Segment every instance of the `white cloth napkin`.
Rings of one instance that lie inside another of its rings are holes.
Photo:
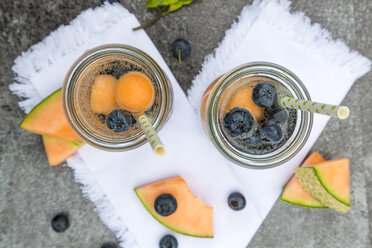
[[[293,160],[277,169],[255,171],[241,168],[226,161],[214,148],[202,132],[196,115],[166,64],[144,31],[132,32],[131,28],[139,24],[135,17],[118,4],[108,5],[85,11],[67,26],[63,26],[53,32],[41,42],[16,59],[13,69],[16,75],[16,83],[9,86],[14,93],[27,99],[20,102],[20,106],[27,112],[43,98],[61,86],[64,76],[72,62],[87,49],[106,43],[121,43],[133,45],[147,52],[158,62],[168,75],[174,87],[174,107],[170,120],[159,133],[168,151],[167,156],[161,159],[154,156],[147,145],[133,151],[122,153],[111,153],[100,151],[86,145],[79,151],[79,155],[68,159],[68,165],[74,169],[76,180],[82,183],[83,192],[95,203],[101,218],[118,237],[124,247],[157,247],[159,239],[165,234],[172,232],[162,226],[147,213],[138,200],[133,191],[134,187],[160,179],[175,175],[181,175],[187,182],[193,192],[214,208],[215,239],[201,239],[174,234],[179,241],[180,247],[245,247],[259,226],[277,198],[282,186],[310,148],[325,125],[328,119],[317,115],[311,138],[307,144]],[[194,86],[189,93],[189,99],[194,107],[198,108],[201,95],[208,84],[219,75],[237,65],[252,61],[263,60],[278,63],[292,70],[307,86],[313,99],[326,102],[339,103],[355,80],[369,70],[370,62],[356,53],[349,52],[348,48],[341,42],[333,42],[326,31],[317,26],[310,26],[309,21],[301,14],[289,15],[289,1],[256,1],[252,6],[248,6],[243,10],[238,22],[229,31],[214,55],[209,55],[204,63],[202,71],[194,80]],[[243,211],[235,212],[228,208],[226,200],[229,193],[237,190],[245,194],[248,202],[247,206]],[[337,81],[337,91],[327,96],[328,89],[333,89]]]
[[[132,151],[116,153],[102,151],[87,145],[79,150],[78,155],[68,160],[68,165],[74,168],[77,180],[83,184],[83,190],[96,205],[102,219],[116,234],[124,247],[157,247],[162,236],[172,232],[155,220],[144,208],[134,192],[135,187],[176,175],[183,176],[194,194],[200,197],[213,208],[215,234],[213,239],[195,238],[174,233],[181,247],[203,248],[208,247],[244,247],[255,232],[262,220],[249,198],[246,198],[247,204],[244,210],[237,212],[230,209],[227,203],[228,194],[237,190],[248,196],[247,191],[241,187],[237,179],[201,130],[197,115],[158,51],[144,31],[132,32],[132,28],[139,25],[137,19],[119,4],[109,5],[85,11],[68,25],[58,29],[15,61],[16,84],[11,85],[11,91],[29,98],[19,104],[27,112],[39,101],[61,86],[64,77],[72,62],[86,50],[101,44],[112,43],[122,43],[132,45],[147,52],[159,63],[171,80],[174,92],[173,110],[169,120],[159,134],[167,150],[166,157],[160,158],[154,155],[149,145],[145,145]]]
[[[257,1],[243,9],[238,22],[233,24],[230,30],[226,31],[226,35],[217,49],[212,54],[207,56],[200,73],[196,76],[188,93],[189,99],[195,109],[198,109],[203,92],[214,79],[233,68],[244,63],[259,61],[264,61],[276,63],[287,68],[300,78],[307,88],[312,99],[319,102],[334,104],[340,104],[343,99],[355,81],[370,70],[371,62],[356,52],[351,50],[341,41],[332,39],[328,31],[321,28],[319,24],[311,24],[310,19],[300,12],[290,14],[290,2],[286,0],[264,0]],[[280,167],[264,170],[250,170],[231,164],[231,168],[244,186],[249,191],[249,195],[259,212],[261,216],[265,217],[273,206],[287,180],[293,173],[293,169],[300,164],[328,122],[329,117],[321,115],[315,115],[311,134],[306,144],[295,157]]]

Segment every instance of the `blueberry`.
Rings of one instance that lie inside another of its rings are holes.
[[[286,108],[282,108],[276,105],[273,105],[270,107],[265,108],[264,114],[266,119],[273,123],[284,124],[288,121],[289,115],[289,113]]]
[[[230,208],[236,211],[244,209],[246,202],[245,198],[242,194],[238,192],[233,192],[235,193],[230,194],[228,198],[228,204]]]
[[[66,214],[62,213],[61,213],[57,215],[52,219],[51,224],[54,231],[58,232],[62,232],[66,231],[69,227],[70,226],[70,222],[68,217]]]
[[[252,128],[254,126],[254,122],[255,122],[252,115],[248,110],[238,107],[237,107],[228,111],[224,117],[223,122],[223,126],[226,132],[233,137],[240,136],[247,136],[249,132]]]
[[[256,132],[255,132],[250,136],[244,140],[247,145],[254,147],[258,146],[262,144],[262,137],[261,139],[260,135],[258,131]]]
[[[113,242],[106,242],[102,244],[101,247],[102,248],[117,248],[118,246]]]
[[[180,63],[181,63],[181,59],[182,60],[189,56],[191,52],[191,46],[189,42],[187,40],[183,39],[177,39],[173,42],[172,47],[172,52],[174,56],[174,57],[178,58]]]
[[[162,237],[159,243],[159,247],[162,248],[176,248],[178,247],[178,243],[176,238],[174,236],[170,235],[164,235],[166,236]]]
[[[268,141],[273,144],[278,142],[282,139],[283,135],[282,129],[281,128],[278,124],[274,123],[270,123],[263,126],[260,131],[261,136],[263,139]]]
[[[106,125],[108,128],[109,129],[115,132],[123,132],[127,130],[128,130],[132,123],[132,116],[127,111],[121,110],[114,110],[107,116],[106,121]]]
[[[173,195],[169,194],[160,194],[156,199],[154,205],[155,210],[159,215],[164,216],[168,216],[172,214],[176,211],[177,207],[177,202]]]
[[[256,105],[257,105],[261,107],[271,107],[276,99],[277,93],[276,87],[266,82],[262,82],[264,83],[258,83],[253,89],[252,95],[252,99]]]

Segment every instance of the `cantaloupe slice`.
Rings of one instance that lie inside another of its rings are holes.
[[[225,112],[236,107],[241,107],[249,110],[257,121],[263,120],[264,116],[264,108],[262,108],[258,106],[253,102],[252,97],[253,88],[251,87],[241,87],[243,88],[237,90],[237,92],[233,94],[230,98],[228,103],[225,109]]]
[[[116,102],[116,87],[117,79],[110,75],[100,75],[96,77],[94,83],[92,87],[90,99],[90,105],[93,112],[99,114],[103,114],[107,115],[114,110],[119,108]]]
[[[26,130],[37,134],[46,135],[63,139],[71,141],[80,141],[80,139],[73,131],[66,120],[62,106],[61,89],[59,89],[46,98],[31,110],[29,114],[25,116],[25,117],[18,127],[20,127]]]
[[[313,167],[316,174],[320,182],[327,191],[329,193],[335,198],[350,207],[350,187],[349,164],[349,160],[345,158],[342,159],[332,160],[317,165]]]
[[[346,204],[337,199],[335,196],[344,200],[350,199],[350,189],[349,168],[348,159],[340,159],[338,160],[327,161],[312,167],[298,168],[295,169],[296,176],[298,177],[300,183],[303,188],[321,203],[337,211],[346,212],[350,209],[350,200],[348,200]]]
[[[286,202],[300,206],[308,207],[321,208],[326,208],[326,206],[322,204],[306,191],[301,185],[296,175],[293,176],[288,182],[285,186],[281,195],[281,200]],[[313,152],[302,164],[301,167],[308,167],[325,161],[323,157],[317,152]]]
[[[49,164],[51,166],[55,166],[63,162],[64,161],[78,150],[84,143],[85,142],[80,141],[74,142],[57,138],[49,136],[43,135],[42,137]]]
[[[132,113],[141,113],[145,111],[151,107],[154,101],[155,97],[155,90],[153,85],[150,79],[142,72],[133,71],[123,74],[119,79],[116,89],[116,99],[119,106]]]
[[[186,235],[198,237],[212,238],[214,233],[213,228],[213,208],[207,205],[199,198],[193,195],[193,194],[186,183],[181,177],[177,176],[172,178],[166,179],[136,188],[135,191],[141,202],[153,217],[166,227],[176,232]],[[177,202],[177,208],[175,212],[168,216],[162,216],[157,213],[154,208],[155,199],[161,194],[165,194],[165,193],[173,195]]]

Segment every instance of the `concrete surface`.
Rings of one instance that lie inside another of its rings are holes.
[[[43,247],[61,247],[98,248],[105,241],[115,241],[115,237],[98,218],[93,205],[83,195],[74,180],[72,170],[62,166],[50,168],[47,164],[40,136],[25,132],[16,127],[24,115],[17,105],[18,99],[9,93],[8,86],[12,81],[13,75],[11,68],[14,58],[31,45],[39,41],[55,28],[72,20],[80,11],[100,4],[99,0],[1,0],[0,5],[0,149],[0,248]],[[372,136],[372,124],[371,91],[372,73],[357,81],[343,102],[350,107],[352,114],[347,121],[331,121],[312,150],[322,152],[326,158],[349,157],[351,161],[352,207],[348,214],[341,214],[331,211],[322,211],[295,207],[278,201],[250,244],[248,248],[269,247],[371,247],[372,201]],[[203,58],[217,46],[224,34],[239,14],[242,7],[252,2],[241,0],[198,0],[193,4],[165,17],[147,31],[185,91],[189,87],[192,79],[200,69]],[[304,11],[313,21],[320,23],[335,36],[345,40],[351,47],[372,59],[372,0],[295,0],[292,5],[294,10]],[[180,66],[171,55],[170,43],[178,37],[183,37],[189,40],[192,46],[192,54]],[[50,226],[50,218],[60,211],[69,213],[72,226],[64,233],[55,233]],[[121,3],[136,15],[141,22],[151,18],[155,12],[145,10],[145,0],[129,1],[122,0]]]

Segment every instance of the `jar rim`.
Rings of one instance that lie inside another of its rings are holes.
[[[244,64],[236,67],[221,76],[211,90],[206,104],[205,119],[205,123],[207,132],[214,145],[224,157],[236,164],[246,168],[259,169],[264,169],[276,167],[286,162],[295,156],[305,144],[310,135],[313,124],[313,113],[298,111],[295,130],[285,144],[272,152],[261,155],[256,155],[243,152],[234,147],[224,136],[218,122],[218,106],[222,98],[228,87],[242,78],[252,76],[261,76],[268,77],[284,85],[295,97],[311,101],[309,93],[300,79],[293,73],[287,69],[279,65],[268,62],[259,61]]]
[[[173,101],[173,92],[171,84],[167,76],[155,60],[146,53],[139,49],[132,46],[121,44],[105,44],[88,50],[75,61],[70,68],[65,78],[62,89],[62,103],[66,118],[73,131],[85,142],[99,149],[111,151],[124,151],[133,149],[139,147],[147,142],[144,132],[140,131],[134,135],[125,139],[119,139],[103,137],[96,134],[90,128],[83,124],[77,113],[74,98],[79,79],[85,70],[87,68],[99,59],[110,56],[118,56],[127,57],[140,63],[145,67],[146,71],[151,74],[154,79],[155,83],[159,89],[159,109],[154,117],[152,121],[155,130],[160,130],[169,117]]]

